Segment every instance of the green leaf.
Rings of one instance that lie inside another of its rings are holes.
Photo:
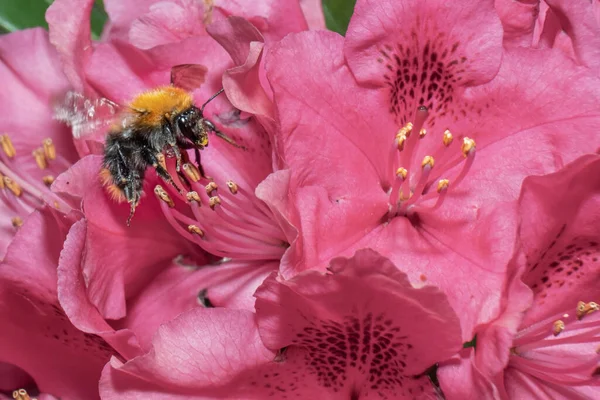
[[[47,29],[48,26],[45,20],[45,14],[46,10],[53,0],[0,0],[0,33],[10,32],[39,26]],[[95,40],[98,38],[107,19],[107,15],[103,6],[102,0],[96,0],[91,15],[92,36]]]
[[[0,0],[0,28],[5,32],[10,32],[38,26],[41,26],[47,29],[47,24],[45,20],[45,12],[49,4],[46,0]]]
[[[356,0],[321,0],[327,28],[340,34],[345,35],[351,16],[352,16]]]

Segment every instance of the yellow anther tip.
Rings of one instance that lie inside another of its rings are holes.
[[[453,141],[453,137],[452,133],[448,130],[445,130],[443,134],[443,143],[445,147],[448,147]]]
[[[164,189],[162,186],[158,185],[154,188],[154,191],[157,197],[164,202],[171,208],[175,206],[173,201],[172,199]]]
[[[562,320],[558,320],[554,322],[553,325],[552,331],[554,336],[558,336],[565,328],[565,325],[563,321]]]
[[[11,140],[7,133],[2,135],[0,135],[0,146],[5,153],[9,158],[13,158],[16,154],[16,152]]]
[[[396,172],[396,176],[404,180],[406,177],[408,173],[407,169],[400,167],[402,168],[398,168]]]
[[[188,225],[187,230],[191,233],[199,236],[202,237],[204,236],[204,232],[197,226],[192,224],[193,225]]]
[[[56,151],[55,147],[51,138],[47,138],[42,141],[43,149],[45,157],[49,160],[54,160],[56,157]]]
[[[206,193],[210,196],[213,191],[218,189],[218,185],[214,182],[210,182],[210,183],[206,185]]]
[[[210,208],[214,210],[214,209],[216,206],[221,204],[221,201],[219,197],[218,196],[214,196],[209,199],[209,204]]]
[[[440,179],[437,186],[437,192],[440,193],[443,191],[447,190],[449,186],[449,182],[450,183],[448,179]]]
[[[194,182],[198,182],[200,180],[201,176],[201,175],[197,167],[190,163],[184,163],[182,166],[184,172],[187,177]]]
[[[427,130],[424,128],[422,128],[419,133],[419,137],[422,139],[423,138],[427,135]]]
[[[186,196],[187,201],[192,202],[196,202],[199,204],[201,203],[201,199],[199,195],[196,191],[191,191],[187,193]]]
[[[433,157],[429,156],[425,156],[421,164],[422,168],[426,168],[427,167],[432,168],[434,167],[435,161]]]
[[[232,194],[237,194],[238,190],[239,190],[238,185],[234,182],[230,180],[226,183],[229,189]]]
[[[466,137],[463,139],[463,143],[461,147],[461,151],[464,157],[466,157],[474,151],[476,147],[476,144],[474,140],[470,138]]]

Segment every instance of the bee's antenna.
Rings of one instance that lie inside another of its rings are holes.
[[[213,131],[217,137],[218,137],[224,140],[235,147],[240,148],[244,150],[247,150],[246,147],[238,144],[232,139],[223,133],[216,129],[213,130]]]
[[[201,106],[200,110],[201,114],[202,114],[206,105],[223,92],[224,92],[224,90],[223,88],[220,90],[212,96]]]

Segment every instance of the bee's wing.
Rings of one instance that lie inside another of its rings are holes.
[[[171,72],[171,83],[172,85],[188,91],[192,91],[200,87],[205,80],[208,69],[204,66],[199,64],[183,64],[172,67]]]
[[[103,136],[108,130],[118,119],[121,114],[121,106],[107,99],[103,98],[90,99],[79,93],[70,91],[66,94],[63,100],[55,104],[54,111],[54,118],[65,123],[72,128],[72,133],[75,138],[87,137],[102,132]]]

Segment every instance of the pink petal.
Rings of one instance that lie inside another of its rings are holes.
[[[288,242],[293,246],[295,241],[299,238],[298,232],[299,224],[297,209],[292,202],[292,196],[290,192],[290,187],[291,171],[287,170],[279,170],[266,177],[257,187],[255,191],[257,198],[265,202],[273,213],[273,217],[284,232]]]
[[[104,318],[119,319],[126,315],[125,298],[134,295],[150,281],[152,277],[164,268],[172,258],[180,254],[199,255],[198,249],[188,242],[180,240],[163,216],[157,200],[153,197],[142,199],[130,228],[125,225],[129,209],[128,205],[117,204],[110,200],[98,180],[97,175],[100,168],[100,156],[88,156],[79,162],[60,178],[54,189],[58,191],[64,191],[82,198],[87,224],[85,254],[80,264],[81,272],[87,279],[87,294]],[[151,179],[156,182],[155,178],[148,178],[145,193],[153,193]],[[86,182],[87,186],[69,188],[72,179],[76,182]],[[104,250],[108,248],[112,249],[110,255]],[[82,180],[80,175],[86,177]]]
[[[522,221],[520,238],[528,263],[523,279],[533,290],[535,295],[534,305],[527,313],[525,325],[540,321],[562,310],[573,309],[578,301],[596,301],[600,263],[599,225],[600,221],[600,158],[596,155],[587,155],[570,164],[562,170],[554,174],[541,177],[530,177],[525,180],[519,204],[519,211]]]
[[[152,4],[159,2],[161,0],[142,0],[132,1],[110,0],[104,0],[103,4],[110,20],[110,30],[107,36],[112,39],[119,39],[124,40],[128,39],[128,35],[132,22],[149,11]]]
[[[0,362],[0,391],[4,391],[9,392],[17,388],[22,388],[31,384],[32,380],[28,373],[17,367],[11,364]]]
[[[204,25],[202,23],[204,12],[204,5],[198,1],[181,0],[179,1],[160,1],[150,5],[148,13],[139,13],[136,19],[131,23],[131,27],[129,31],[129,42],[133,45],[141,49],[148,49],[160,45],[179,42],[189,37],[205,35]]]
[[[64,398],[98,399],[97,384],[102,367],[113,353],[112,349],[97,336],[85,334],[75,328],[69,321],[58,303],[56,292],[56,269],[58,258],[70,222],[64,217],[46,211],[33,213],[17,233],[0,268],[0,319],[7,322],[0,331],[0,362],[16,365],[31,376],[40,390]]]
[[[57,0],[52,3],[46,13],[46,19],[49,25],[50,41],[57,49],[61,57],[65,73],[74,89],[80,92],[93,93],[93,89],[85,81],[84,69],[93,51],[92,47],[89,17],[95,0]]]
[[[502,398],[494,384],[479,371],[474,363],[475,350],[471,348],[461,350],[458,355],[447,361],[441,364],[437,371],[437,376],[446,400],[459,400],[468,398],[491,399]]]
[[[322,30],[326,29],[325,20],[322,8],[322,4],[321,0],[299,0],[300,6],[305,17],[306,18],[309,29],[314,30]]]
[[[589,2],[574,2],[566,0],[545,0],[551,10],[558,18],[561,28],[565,31],[572,41],[576,55],[580,63],[594,70],[597,75],[600,71],[600,21],[595,17],[593,5]]]
[[[254,311],[254,299],[252,295],[268,274],[277,269],[276,263],[239,262],[231,262],[199,266],[195,268],[187,267],[179,262],[175,262],[163,271],[138,295],[128,302],[127,316],[115,325],[132,330],[145,350],[150,349],[152,339],[161,324],[168,322],[184,312],[203,305],[199,301],[200,294],[214,307],[225,307],[229,309],[244,309]]]
[[[270,368],[271,372],[283,372],[263,384],[276,383],[282,392],[286,392],[289,383],[297,387],[300,394],[305,390],[313,393],[318,389],[309,385],[318,385],[327,398],[348,398],[353,393],[359,393],[366,398],[380,398],[393,393],[409,397],[405,382],[411,386],[409,377],[422,372],[430,365],[455,353],[460,346],[460,333],[457,319],[442,293],[434,287],[413,288],[405,275],[388,260],[371,250],[360,250],[350,259],[333,259],[327,275],[314,271],[305,272],[288,281],[284,281],[273,274],[256,292],[257,319],[261,337],[268,348],[275,350],[286,348],[280,368],[275,364]],[[417,381],[421,391],[431,392],[431,388],[427,389],[427,380]],[[288,364],[294,365],[293,369],[286,368]]]
[[[411,120],[418,106],[424,104],[433,110],[435,104],[435,115],[444,115],[460,95],[464,88],[486,82],[494,77],[500,64],[502,53],[502,29],[491,0],[476,3],[467,0],[450,3],[443,1],[430,1],[426,2],[365,0],[358,1],[348,29],[344,52],[352,73],[360,83],[390,87],[389,98],[391,109],[401,126]]]
[[[88,279],[83,275],[80,265],[84,253],[86,234],[86,224],[84,220],[80,220],[73,225],[67,236],[60,258],[58,268],[58,297],[61,305],[69,319],[77,328],[84,332],[98,335],[108,342],[122,356],[128,359],[142,353],[137,340],[130,330],[115,331],[105,320],[87,295],[86,288]]]
[[[284,7],[279,0],[264,0],[253,2],[249,2],[242,0],[225,0],[214,6],[226,16],[236,15],[249,21],[261,31],[266,38],[268,42],[274,42],[280,40],[287,34],[307,30],[308,26],[299,0],[294,0],[286,2]]]
[[[258,30],[244,19],[233,16],[227,19],[211,24],[206,31],[227,50],[236,66],[226,71],[223,77],[223,86],[230,101],[237,109],[269,119],[273,119],[273,107],[272,102],[268,97],[260,80],[260,64],[264,39]]]
[[[262,345],[254,320],[254,315],[248,311],[238,310],[196,308],[183,314],[178,318],[162,326],[153,340],[153,351],[122,365],[115,358],[105,368],[100,384],[100,391],[103,399],[117,399],[121,400],[134,399],[150,395],[156,399],[166,399],[189,398],[194,399],[223,398],[237,390],[232,383],[236,375],[272,359],[273,355]]]
[[[504,31],[503,42],[504,46],[521,46],[528,47],[532,45],[534,32],[539,11],[539,0],[530,1],[495,0],[495,8],[502,23]]]

